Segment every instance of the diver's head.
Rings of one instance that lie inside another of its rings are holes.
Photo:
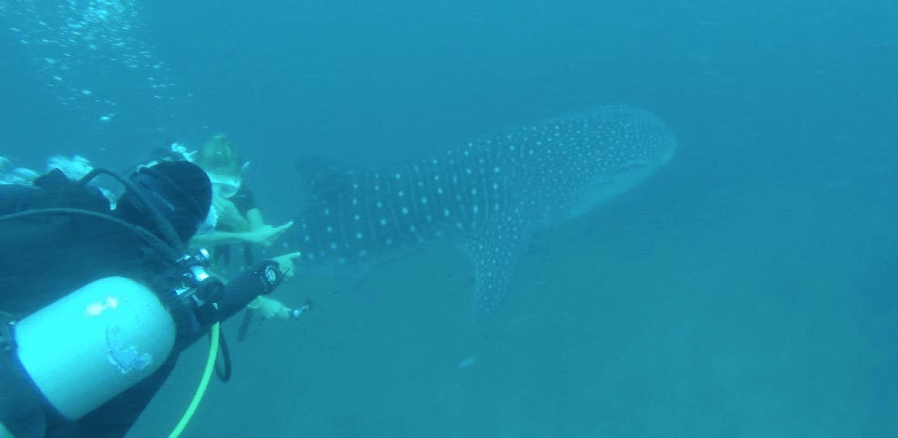
[[[197,153],[193,161],[207,172],[213,185],[215,192],[227,198],[233,196],[241,185],[244,163],[237,153],[235,148],[225,134],[219,133],[209,139]]]
[[[206,220],[211,206],[212,190],[210,180],[204,171],[196,165],[186,161],[171,161],[156,164],[150,167],[142,168],[129,176],[129,180],[142,195],[169,223],[182,241],[187,242],[197,231],[200,225]],[[146,205],[130,191],[126,191],[118,200],[116,210],[118,216],[130,223],[144,227],[158,235],[161,231],[153,218],[151,207]]]

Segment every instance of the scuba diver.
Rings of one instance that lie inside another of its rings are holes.
[[[72,180],[57,169],[36,179],[32,185],[0,185],[0,437],[123,437],[173,370],[180,352],[211,330],[213,344],[218,340],[218,323],[234,315],[259,296],[272,293],[292,266],[293,254],[265,260],[224,283],[207,272],[208,260],[205,251],[187,252],[187,243],[212,216],[212,187],[206,172],[187,161],[171,161],[140,168],[127,178],[97,168],[79,180]],[[100,174],[110,175],[126,187],[113,205],[90,181]]]
[[[269,248],[288,229],[293,225],[292,221],[276,226],[266,224],[260,209],[255,203],[253,191],[245,184],[244,171],[250,163],[243,160],[236,148],[226,134],[218,133],[205,142],[198,150],[189,154],[182,152],[184,157],[206,171],[213,185],[212,204],[218,214],[215,229],[210,232],[194,235],[189,245],[207,248],[211,252],[214,272],[226,272],[228,265],[233,263],[232,256],[242,251],[242,260],[237,263],[245,268],[254,264],[254,248]],[[271,298],[261,296],[248,305],[238,339],[245,337],[248,325],[258,314],[263,319],[287,319],[292,317],[291,309],[280,302]]]

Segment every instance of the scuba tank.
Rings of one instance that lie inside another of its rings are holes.
[[[19,321],[15,326],[15,339],[19,361],[37,388],[56,410],[68,419],[76,420],[156,371],[171,353],[177,334],[176,324],[155,293],[142,284],[124,277],[107,277],[92,282]]]
[[[34,386],[56,411],[69,420],[77,420],[155,372],[167,359],[177,344],[193,333],[200,334],[217,319],[214,303],[221,299],[224,287],[220,280],[207,274],[208,252],[199,249],[194,255],[185,255],[176,261],[182,274],[178,286],[163,293],[157,293],[145,285],[129,278],[114,276],[95,280],[16,322],[13,327],[14,351],[22,368]]]

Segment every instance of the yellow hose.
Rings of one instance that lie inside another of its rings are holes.
[[[188,424],[196,410],[208,386],[215,364],[219,346],[220,324],[217,323],[212,326],[210,335],[211,337],[209,354],[204,372],[197,390],[190,404],[179,422],[168,438],[178,438]]]

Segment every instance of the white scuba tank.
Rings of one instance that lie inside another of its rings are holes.
[[[18,322],[15,326],[15,338],[19,360],[34,384],[54,407],[68,419],[76,420],[153,373],[166,359],[172,350],[176,336],[175,323],[155,294],[147,287],[131,279],[120,277],[107,277],[90,283]]]

